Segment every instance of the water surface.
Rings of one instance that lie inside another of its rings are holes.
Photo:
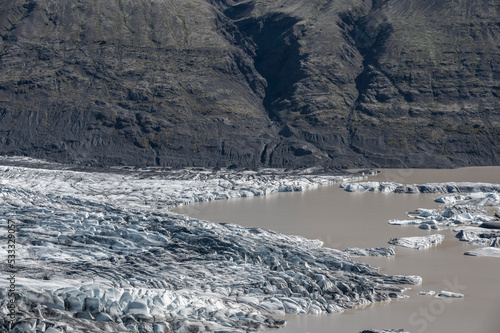
[[[464,257],[463,253],[473,247],[457,240],[453,232],[444,229],[445,242],[428,250],[416,250],[397,247],[395,258],[359,258],[358,260],[381,267],[383,273],[394,274],[421,275],[424,281],[421,286],[415,286],[405,293],[411,298],[393,301],[387,304],[378,304],[359,310],[349,310],[339,315],[303,316],[286,316],[288,327],[275,331],[281,333],[351,332],[356,333],[369,328],[403,328],[411,332],[469,332],[500,333],[500,258]],[[390,219],[406,219],[408,212],[420,208],[439,208],[433,200],[440,195],[425,194],[346,193],[335,184],[301,192],[273,194],[265,197],[241,198],[188,205],[174,210],[197,218],[218,222],[229,222],[251,227],[260,227],[274,230],[287,234],[298,234],[310,238],[323,240],[325,246],[340,249],[348,247],[369,247],[388,246],[387,241],[391,238],[424,235],[434,233],[411,226],[391,226],[386,222]],[[449,170],[409,169],[388,169],[368,180],[393,181],[402,183],[459,182],[466,181],[500,183],[500,166]],[[462,299],[447,301],[429,296],[418,296],[417,292],[423,290],[450,290],[455,288],[466,296]]]

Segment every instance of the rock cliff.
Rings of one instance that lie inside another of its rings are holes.
[[[444,167],[500,164],[500,4],[495,0],[396,1],[264,0],[233,1],[229,0],[116,0],[10,0],[0,2],[0,155],[23,155],[69,163],[92,165],[189,166],[298,167],[322,164],[335,167],[377,166],[384,167]]]

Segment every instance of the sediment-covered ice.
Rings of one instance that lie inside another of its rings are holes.
[[[0,166],[0,185],[18,190],[26,190],[34,192],[46,193],[55,196],[74,198],[82,201],[103,202],[119,207],[141,209],[162,209],[197,202],[242,197],[260,196],[278,192],[286,192],[299,191],[324,185],[336,183],[352,179],[362,179],[362,175],[343,176],[320,172],[314,168],[298,171],[292,171],[288,172],[274,169],[264,169],[260,171],[241,171],[221,170],[217,171],[203,170],[172,170],[167,172],[153,169],[134,171],[118,169],[112,172],[86,172],[76,171],[63,166],[51,165],[53,169],[43,169],[28,167]]]
[[[369,191],[371,192],[394,193],[411,193],[415,194],[420,193],[462,193],[485,192],[500,192],[500,184],[465,182],[434,183],[420,184],[403,184],[391,182],[359,182],[357,183],[349,183],[340,185],[345,191],[352,192],[365,192]]]
[[[381,256],[382,257],[390,257],[395,255],[395,252],[393,247],[386,248],[384,247],[379,247],[377,248],[368,248],[364,249],[358,248],[348,248],[343,250],[344,253],[351,257],[376,256],[377,257]]]
[[[453,200],[449,200],[450,196],[439,197],[434,201],[441,202],[446,202],[450,204],[441,209],[427,209],[419,208],[415,211],[408,214],[414,220],[389,220],[389,224],[396,225],[417,225],[419,228],[428,230],[433,229],[438,230],[459,225],[483,225],[494,224],[498,219],[494,216],[489,215],[488,209],[500,205],[500,195],[497,193],[472,193],[467,195],[453,196]]]
[[[441,243],[444,239],[444,235],[438,234],[433,234],[433,235],[414,237],[393,238],[388,242],[391,244],[403,247],[411,248],[420,250],[421,249],[425,249],[437,244]]]
[[[373,191],[403,193],[455,193],[460,192],[464,194],[449,194],[436,198],[435,201],[447,205],[442,209],[431,209],[419,208],[409,214],[410,220],[389,220],[389,224],[402,226],[413,225],[425,230],[440,230],[451,227],[457,238],[471,245],[487,246],[465,252],[466,255],[500,257],[500,225],[499,214],[491,211],[498,211],[500,204],[500,185],[496,184],[474,183],[442,183],[418,185],[404,185],[392,183],[366,182],[346,185],[342,185],[348,191]],[[392,239],[389,243],[401,246],[416,248],[424,248],[435,243],[435,238],[443,235],[436,234],[428,237],[424,242],[423,238],[415,237]],[[443,240],[437,239],[438,243]]]
[[[370,329],[368,330],[364,330],[361,332],[359,333],[409,333],[409,332],[403,329],[380,329],[382,330],[374,329]]]
[[[489,244],[493,240],[498,237],[500,237],[500,229],[489,229],[480,227],[466,226],[462,226],[453,228],[453,232],[457,232],[456,237],[462,241],[466,241],[470,242],[473,241],[484,240],[484,244]]]
[[[388,182],[363,182],[344,184],[340,185],[348,192],[367,192],[365,191],[389,193],[464,193],[462,194],[448,194],[435,199],[436,202],[447,204],[441,211],[434,209],[426,209],[420,208],[408,216],[414,219],[406,220],[389,220],[389,224],[396,225],[415,225],[422,229],[427,230],[433,229],[437,230],[441,230],[447,227],[463,224],[465,225],[472,224],[479,225],[486,222],[496,221],[497,217],[488,213],[488,209],[500,206],[500,184],[480,183],[462,182],[464,183],[439,183],[417,184],[403,184]]]
[[[271,172],[213,173],[203,171],[143,172],[84,172],[69,170],[48,170],[25,167],[3,166],[0,170],[0,228],[5,231],[9,220],[16,224],[16,321],[9,327],[7,312],[0,314],[1,330],[56,332],[244,332],[279,327],[284,321],[272,318],[273,314],[315,314],[341,312],[345,309],[391,299],[386,293],[401,285],[422,283],[419,276],[386,275],[378,273],[376,267],[350,260],[342,251],[322,248],[322,242],[256,228],[246,228],[231,224],[215,224],[168,212],[165,208],[190,202],[248,195],[262,195],[278,191],[300,190],[340,180],[337,176],[302,174],[276,174]],[[0,237],[2,272],[6,272],[7,237],[4,232]],[[0,284],[0,307],[6,308],[7,281],[3,275]]]

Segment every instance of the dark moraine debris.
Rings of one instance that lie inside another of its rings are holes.
[[[481,228],[494,229],[499,229],[500,231],[500,221],[493,221],[489,222],[483,222],[480,226]]]

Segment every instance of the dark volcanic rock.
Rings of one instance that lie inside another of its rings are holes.
[[[500,3],[490,0],[453,2],[449,1],[337,1],[315,2],[302,0],[276,1],[251,0],[243,2],[227,0],[159,1],[113,1],[11,0],[0,3],[0,154],[23,155],[73,163],[95,165],[227,166],[255,168],[259,166],[296,167],[318,164],[333,166],[379,166],[442,167],[499,163],[500,113]]]

